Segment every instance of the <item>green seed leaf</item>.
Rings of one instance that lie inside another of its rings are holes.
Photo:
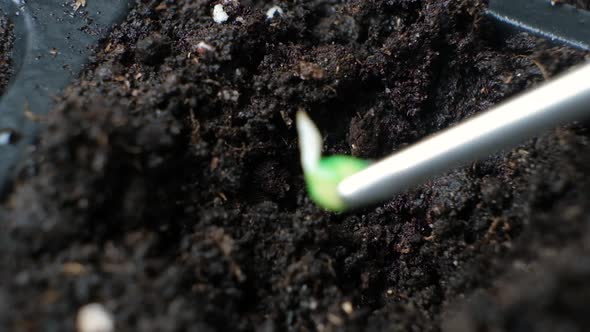
[[[368,162],[364,160],[349,156],[338,155],[325,157],[320,160],[318,167],[311,171],[304,172],[308,192],[313,201],[323,208],[336,212],[344,211],[347,208],[338,193],[338,184],[345,178],[363,169],[368,166]]]

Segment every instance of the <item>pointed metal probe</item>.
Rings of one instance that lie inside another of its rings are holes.
[[[465,163],[488,155],[502,149],[510,147],[554,127],[573,121],[590,117],[590,62],[555,79],[505,102],[483,113],[441,132],[371,165],[367,168],[346,178],[338,184],[338,193],[349,209],[359,207],[389,199],[409,187],[417,185],[430,178]]]

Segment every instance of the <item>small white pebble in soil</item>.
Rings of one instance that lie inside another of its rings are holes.
[[[6,145],[10,144],[11,138],[11,133],[9,132],[0,132],[0,145]]]
[[[266,16],[268,20],[272,20],[276,15],[281,16],[283,15],[283,11],[281,7],[275,5],[267,10],[266,15]]]
[[[350,315],[353,313],[353,306],[351,302],[349,301],[345,301],[347,302],[343,302],[341,305],[342,310],[347,314]]]
[[[80,308],[77,315],[76,326],[78,332],[114,332],[114,322],[112,316],[103,305],[96,303],[91,303]]]
[[[308,303],[308,308],[312,310],[316,310],[318,307],[318,302],[314,299],[312,297]]]
[[[222,5],[218,4],[214,6],[213,13],[213,19],[215,22],[220,24],[226,22],[229,18],[229,16],[225,11]]]

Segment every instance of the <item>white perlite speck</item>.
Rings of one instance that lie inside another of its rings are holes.
[[[0,145],[7,145],[10,143],[11,139],[11,133],[9,132],[4,132],[0,133]]]
[[[271,20],[272,19],[278,14],[280,16],[284,15],[283,14],[283,11],[281,7],[275,5],[267,10],[266,15],[267,19]]]
[[[226,101],[237,102],[239,99],[240,93],[236,90],[231,90],[223,89],[225,90],[221,90],[218,94],[218,97]]]
[[[103,305],[96,303],[91,303],[80,308],[77,315],[76,326],[78,332],[114,332],[114,322],[112,316]]]
[[[225,11],[222,5],[218,4],[214,6],[213,13],[213,20],[217,23],[222,23],[226,22],[229,18],[229,16]]]

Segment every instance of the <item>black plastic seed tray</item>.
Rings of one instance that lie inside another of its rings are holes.
[[[34,115],[45,115],[51,108],[52,98],[73,79],[77,76],[92,52],[92,48],[100,38],[105,36],[111,26],[124,18],[132,4],[132,0],[86,0],[84,7],[82,1],[70,0],[0,0],[0,7],[13,23],[15,39],[13,51],[13,77],[0,101],[0,195],[5,192],[19,165],[25,156],[26,148],[34,141],[37,124],[30,120],[25,114],[29,112]]]
[[[590,12],[576,8],[570,5],[561,3],[559,1],[543,0],[489,0],[489,5],[487,11],[488,15],[512,28],[512,30],[524,31],[541,36],[556,43],[567,45],[584,50],[590,50]]]

